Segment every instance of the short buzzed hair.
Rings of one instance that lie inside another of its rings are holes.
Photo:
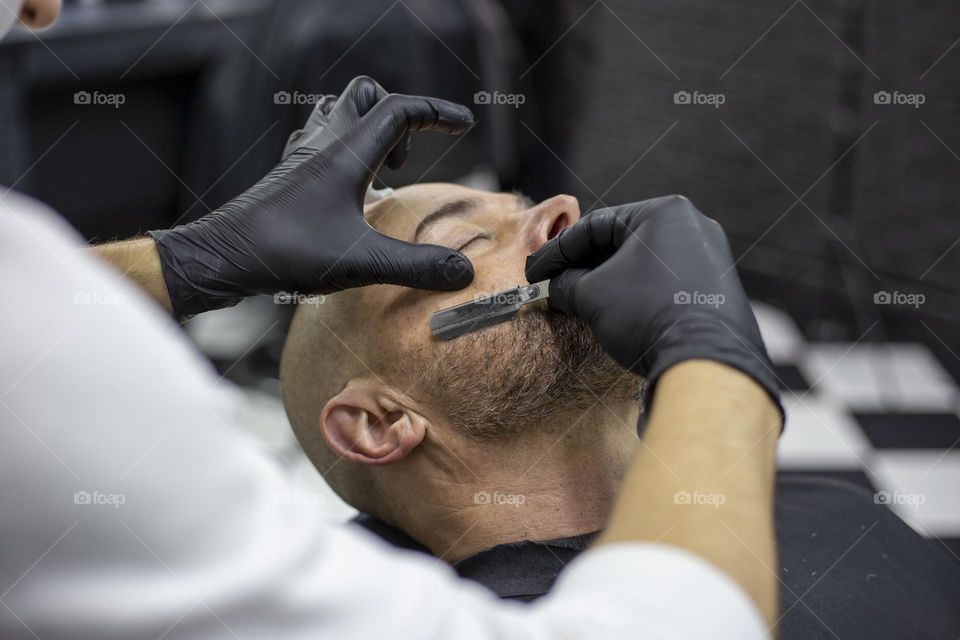
[[[353,506],[365,505],[369,497],[367,476],[361,466],[342,459],[327,446],[320,427],[320,415],[326,403],[340,392],[351,379],[369,372],[364,362],[369,360],[369,352],[364,342],[355,338],[362,332],[362,313],[359,290],[348,290],[324,297],[321,303],[300,305],[296,310],[283,351],[280,370],[283,404],[296,437],[314,465],[338,495]]]
[[[373,511],[360,506],[368,503],[373,487],[368,470],[362,465],[343,460],[328,447],[321,430],[320,415],[326,403],[340,392],[352,378],[367,375],[381,376],[381,371],[371,370],[371,363],[382,363],[377,354],[384,346],[366,324],[365,298],[375,286],[346,290],[325,296],[319,304],[298,305],[285,343],[280,367],[281,389],[285,410],[295,434],[305,452],[328,483],[345,501],[361,510]],[[365,208],[364,217],[375,230],[382,232],[383,223],[391,212],[403,203],[395,198],[387,198]]]

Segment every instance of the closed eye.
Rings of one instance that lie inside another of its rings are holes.
[[[480,240],[491,239],[491,235],[487,233],[482,233],[474,236],[467,241],[467,242],[456,248],[457,251],[462,251],[471,245]]]

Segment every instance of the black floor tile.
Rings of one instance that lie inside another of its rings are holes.
[[[778,364],[774,366],[774,371],[777,377],[779,385],[781,389],[793,391],[807,391],[810,389],[809,385],[799,369],[796,366],[788,364]]]
[[[960,438],[960,416],[948,413],[853,413],[874,447],[881,448],[923,449],[948,449],[954,446]]]
[[[876,493],[876,489],[864,472],[857,470],[811,470],[809,471],[792,469],[779,472],[778,477],[785,477],[796,476],[818,478],[826,478],[849,483],[865,488],[872,493]]]

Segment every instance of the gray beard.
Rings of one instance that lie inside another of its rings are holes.
[[[428,363],[421,355],[411,361],[418,370],[407,373],[422,376],[416,386],[419,396],[427,399],[475,441],[506,438],[533,425],[549,423],[551,418],[563,413],[616,403],[639,401],[643,380],[622,367],[606,354],[580,319],[547,310],[544,302],[524,309],[510,321],[439,344]]]

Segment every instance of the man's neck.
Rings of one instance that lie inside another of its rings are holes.
[[[623,475],[639,443],[635,430],[636,414],[631,411],[619,418],[602,406],[597,410],[560,421],[549,429],[532,429],[525,435],[504,443],[471,443],[466,449],[451,442],[438,441],[399,477],[391,479],[393,496],[385,496],[384,504],[405,505],[401,508],[389,508],[381,515],[450,564],[495,545],[526,540],[549,540],[599,531],[605,525]]]

